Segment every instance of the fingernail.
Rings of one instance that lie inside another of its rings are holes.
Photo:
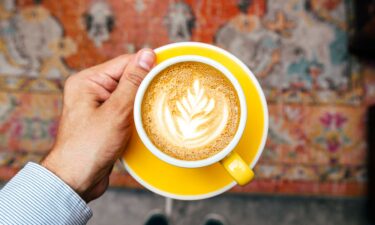
[[[148,71],[150,70],[154,62],[154,57],[155,59],[154,53],[149,50],[146,50],[142,51],[138,59],[138,62],[139,66]]]

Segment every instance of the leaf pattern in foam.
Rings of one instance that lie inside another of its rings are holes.
[[[200,85],[199,80],[195,80],[191,91],[190,88],[187,92],[187,97],[183,97],[181,101],[176,101],[176,105],[179,112],[180,112],[180,116],[176,116],[176,121],[180,132],[182,136],[186,139],[193,139],[201,136],[208,131],[205,129],[199,129],[202,125],[209,121],[210,117],[206,116],[213,110],[215,106],[215,102],[213,99],[209,99],[205,94],[204,88]]]
[[[190,148],[197,148],[205,145],[217,138],[225,128],[229,115],[229,110],[225,100],[218,104],[217,99],[207,96],[205,89],[198,80],[195,80],[191,88],[187,90],[186,95],[175,101],[176,107],[176,112],[172,113],[167,102],[167,94],[163,93],[158,99],[156,104],[158,121],[161,132],[165,138],[175,145]],[[217,98],[222,98],[217,96]]]

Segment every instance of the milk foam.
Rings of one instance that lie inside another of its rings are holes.
[[[205,88],[201,86],[198,79],[195,79],[192,88],[188,90],[185,96],[175,102],[177,109],[177,113],[173,115],[167,101],[166,96],[169,94],[165,92],[160,92],[160,97],[156,99],[155,104],[157,110],[154,111],[157,122],[162,134],[166,140],[178,146],[183,146],[192,149],[205,146],[216,138],[218,138],[224,129],[229,115],[228,105],[225,101],[223,105],[215,105],[217,100],[206,95]]]
[[[186,160],[197,160],[209,157],[224,149],[230,142],[233,138],[237,130],[240,116],[239,100],[236,92],[233,86],[227,78],[219,71],[212,67],[202,63],[192,62],[184,62],[169,67],[158,74],[151,83],[145,93],[142,104],[142,116],[143,126],[150,139],[157,148],[169,155],[176,158]]]

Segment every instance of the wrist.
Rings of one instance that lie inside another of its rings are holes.
[[[74,169],[69,166],[64,165],[64,164],[61,160],[55,160],[55,158],[53,154],[49,154],[40,164],[47,169],[53,173],[57,176],[68,185],[79,195],[82,197],[84,193],[87,189],[88,185],[85,185],[84,178],[83,174]],[[60,158],[56,157],[56,159]]]

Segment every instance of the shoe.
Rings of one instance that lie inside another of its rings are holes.
[[[228,224],[223,216],[216,214],[211,214],[207,215],[205,220],[204,225],[228,225]]]
[[[159,210],[155,210],[150,213],[150,215],[144,225],[169,225],[169,222],[167,217]]]

